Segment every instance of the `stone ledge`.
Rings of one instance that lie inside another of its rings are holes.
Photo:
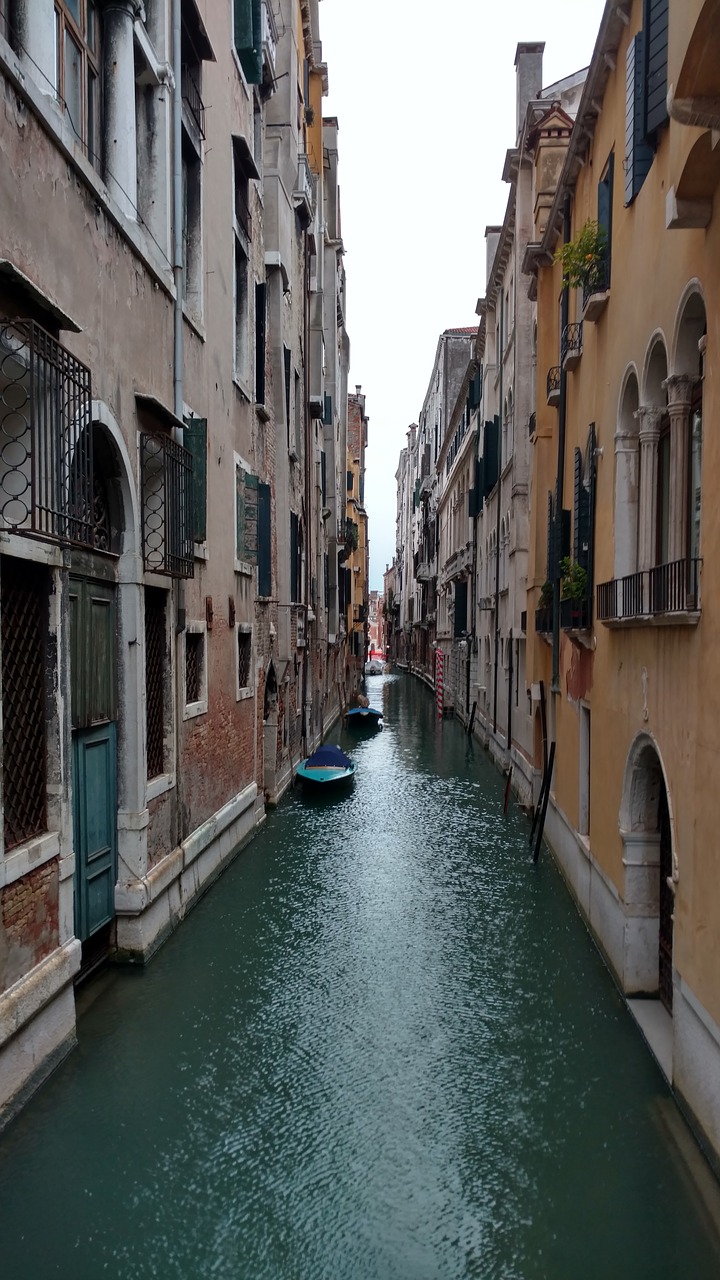
[[[0,1048],[22,1029],[71,982],[80,969],[81,945],[74,937],[56,950],[0,996]]]

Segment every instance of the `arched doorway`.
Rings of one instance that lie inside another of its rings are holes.
[[[626,990],[656,993],[668,1010],[672,1013],[673,969],[674,868],[671,810],[662,764],[656,744],[648,734],[641,734],[631,748],[626,765],[620,820],[620,829],[624,847],[625,882],[623,896],[627,918],[624,984]]]

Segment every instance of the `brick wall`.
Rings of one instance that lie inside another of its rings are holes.
[[[59,913],[58,909],[59,887],[58,860],[54,859],[4,888],[0,894],[0,984],[4,991],[59,946]]]

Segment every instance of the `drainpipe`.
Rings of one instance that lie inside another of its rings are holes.
[[[561,305],[561,352],[558,445],[556,523],[554,537],[554,543],[553,620],[552,675],[551,693],[559,692],[560,591],[561,587],[560,566],[560,554],[562,547],[562,517],[564,490],[564,473],[566,418],[567,377],[562,358],[562,335],[568,323],[569,307],[569,290],[566,284],[562,290]],[[570,241],[571,203],[569,192],[564,199],[563,226],[563,244]]]
[[[503,358],[504,352],[500,350],[504,332],[504,290],[500,287],[500,329],[498,345],[499,390],[498,434],[497,444],[498,466],[496,529],[496,564],[495,587],[495,635],[493,721],[493,735],[497,734],[497,714],[499,669],[498,660],[499,636],[500,632],[499,609],[500,555],[501,495],[502,452],[501,448],[503,421]]]
[[[303,416],[304,438],[305,542],[305,652],[303,666],[303,682],[304,732],[306,752],[310,750],[309,735],[312,705],[312,687],[309,674],[311,647],[309,614],[311,610],[312,558],[312,533],[311,528],[313,507],[311,497],[312,462],[311,457],[311,434],[314,453],[314,427],[311,433],[310,424],[313,420],[309,416],[310,362],[311,356],[310,335],[309,252],[307,232],[303,233],[303,259],[304,263],[303,284],[303,320],[304,326],[303,347],[305,356],[303,375],[304,395]]]

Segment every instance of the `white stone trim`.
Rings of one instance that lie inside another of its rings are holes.
[[[14,848],[0,860],[0,888],[9,885],[55,858],[60,856],[60,832],[47,832],[21,846]]]

